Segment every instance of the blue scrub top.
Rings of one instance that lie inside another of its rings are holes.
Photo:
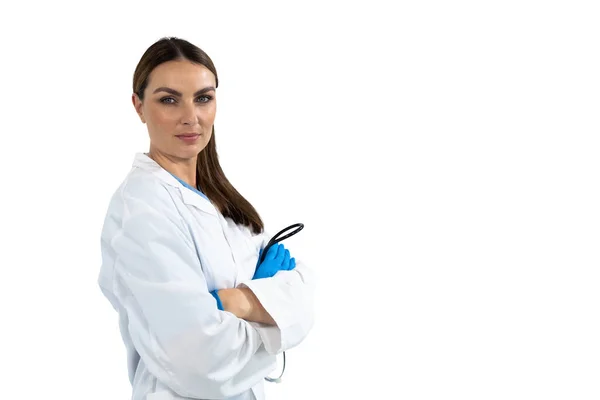
[[[188,184],[184,181],[178,177],[171,173],[171,175],[179,181],[182,185],[191,190],[195,192],[200,195],[206,199],[210,201],[206,195],[196,188],[195,188]]]

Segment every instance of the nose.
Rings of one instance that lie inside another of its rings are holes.
[[[181,123],[185,125],[191,125],[191,126],[195,125],[198,121],[197,110],[194,104],[190,104],[192,105],[186,103],[182,106]]]

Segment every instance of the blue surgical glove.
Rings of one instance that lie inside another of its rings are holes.
[[[220,298],[218,295],[218,290],[214,290],[210,292],[211,294],[215,299],[217,303],[217,306],[219,310],[223,311],[223,306]]]
[[[277,243],[270,247],[264,260],[261,264],[257,266],[253,279],[259,279],[273,277],[279,270],[292,270],[296,265],[294,257],[290,258],[290,253],[282,244]],[[259,261],[262,254],[263,248],[259,253]]]

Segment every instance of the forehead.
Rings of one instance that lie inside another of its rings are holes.
[[[215,78],[213,74],[209,69],[202,65],[193,63],[186,60],[171,61],[160,64],[150,73],[148,83],[148,89],[164,86],[177,90],[183,93],[190,92],[194,92],[208,86],[215,86]]]

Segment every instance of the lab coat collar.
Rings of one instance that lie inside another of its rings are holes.
[[[146,154],[144,153],[136,153],[133,164],[133,166],[147,171],[151,173],[164,183],[178,189],[185,204],[193,206],[200,210],[209,214],[217,216],[218,212],[214,205],[210,201],[181,184],[174,176],[163,168]]]

